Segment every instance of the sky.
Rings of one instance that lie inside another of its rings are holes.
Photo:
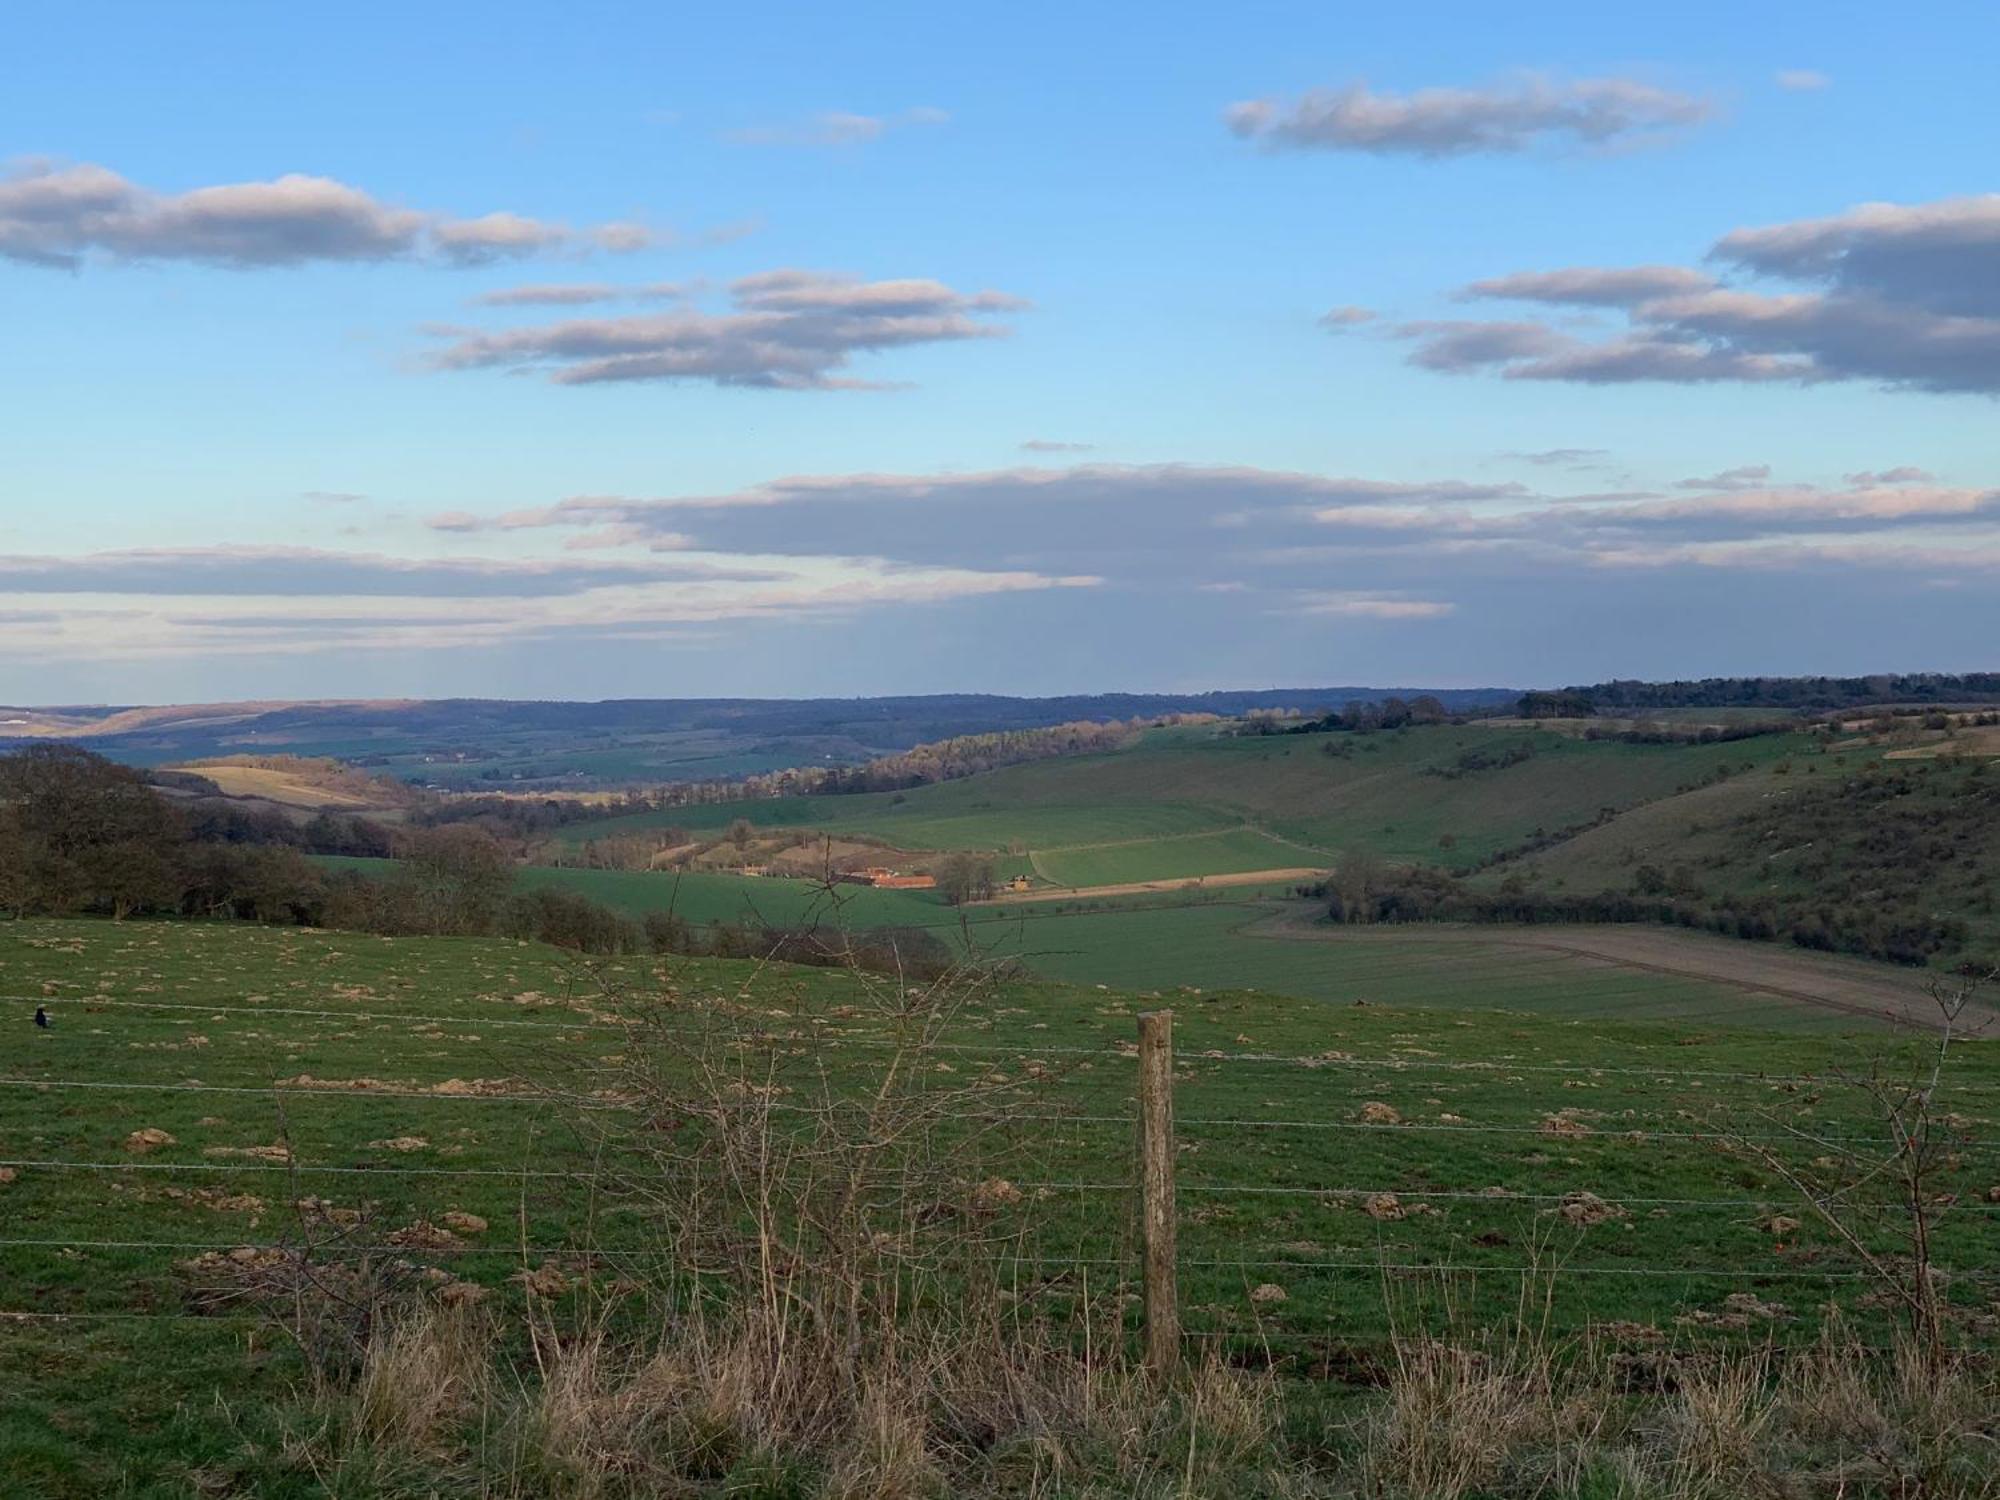
[[[1331,684],[1554,685],[1619,677],[1990,669],[2000,624],[2000,126],[1989,79],[2000,15],[1990,4],[1364,5],[1004,5],[44,4],[9,6],[0,66],[0,701],[18,704],[417,696],[564,698],[1155,690]]]

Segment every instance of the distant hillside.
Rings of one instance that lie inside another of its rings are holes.
[[[1810,742],[1806,735],[1768,735],[1733,743],[1630,744],[1526,727],[1480,725],[1417,726],[1377,733],[1230,735],[1211,728],[1155,729],[1122,750],[1039,761],[904,791],[772,799],[702,807],[678,807],[564,828],[559,836],[567,845],[674,828],[717,828],[744,817],[757,826],[868,834],[907,849],[982,849],[1014,855],[1056,884],[1079,885],[1321,865],[1360,849],[1391,860],[1466,869],[1546,834],[1649,802],[1790,753]]]
[[[1983,970],[2000,964],[2000,769],[1990,762],[2000,750],[1916,758],[1858,743],[1817,755],[1778,759],[1737,777],[1638,809],[1479,878],[1483,888],[1514,886],[1555,898],[1649,905],[1739,935],[1905,962],[1946,962]]]
[[[184,762],[156,770],[154,779],[169,790],[184,789],[198,795],[210,788],[223,797],[277,804],[281,807],[354,813],[398,811],[417,805],[422,795],[402,782],[370,775],[332,759],[289,756],[249,756],[245,755]]]
[[[468,699],[212,704],[154,707],[0,708],[0,745],[61,738],[142,767],[240,754],[332,757],[410,781],[452,789],[620,787],[677,780],[723,779],[802,766],[858,764],[940,740],[1089,721],[1210,713],[1232,716],[1259,709],[1315,714],[1349,701],[1409,694],[1422,690],[1334,686],[1183,694],[1113,694],[1034,698],[968,694],[841,699],[635,699],[588,703]],[[1440,690],[1433,695],[1457,710],[1512,703],[1515,689]]]

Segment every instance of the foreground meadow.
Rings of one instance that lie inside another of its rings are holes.
[[[1137,1324],[1132,1167],[1135,1014],[1169,1004],[1177,1027],[1181,1293],[1190,1359],[1256,1373],[1281,1413],[1269,1450],[1303,1462],[1278,1434],[1402,1391],[1410,1338],[1519,1326],[1525,1298],[1539,1339],[1579,1339],[1636,1369],[1839,1337],[1888,1348],[1909,1325],[1910,1220],[1843,1166],[1887,1150],[1893,1123],[1847,1076],[1926,1065],[1927,1040],[1877,1029],[1799,1035],[1676,1020],[1612,1023],[1374,1000],[1336,1005],[1255,991],[1163,986],[1155,995],[982,974],[927,1012],[918,988],[855,973],[712,959],[590,961],[511,941],[388,938],[231,925],[46,920],[0,928],[0,988],[11,1014],[0,1089],[0,1378],[14,1395],[0,1419],[0,1490],[24,1495],[322,1493],[326,1457],[300,1436],[325,1398],[324,1371],[274,1302],[349,1293],[360,1267],[507,1326],[560,1330],[563,1347],[645,1289],[709,1275],[674,1198],[636,1189],[707,1149],[659,1116],[726,1122],[746,1107],[783,1143],[794,1115],[825,1130],[880,1103],[889,1058],[927,1144],[920,1205],[893,1202],[872,1234],[916,1244],[942,1224],[976,1224],[979,1260],[924,1266],[930,1287],[963,1285],[1037,1326],[1122,1344]],[[2000,1342],[1999,1054],[1975,1041],[1954,1048],[1934,1097],[1939,1151],[1923,1184],[1926,1275],[1949,1347],[1978,1351]],[[350,1493],[491,1493],[447,1464],[425,1484],[350,1474]],[[1800,1185],[1838,1179],[1839,1211],[1817,1214]],[[1213,1492],[1270,1493],[1242,1475],[1223,1463]]]

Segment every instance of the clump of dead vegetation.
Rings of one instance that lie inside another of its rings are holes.
[[[1305,1493],[1403,1500],[1526,1500],[1547,1496],[1663,1500],[1818,1497],[1991,1497],[2000,1491],[2000,1374],[1988,1359],[1936,1352],[1918,1336],[1903,1335],[1887,1346],[1864,1345],[1835,1319],[1807,1347],[1671,1345],[1664,1331],[1638,1325],[1607,1325],[1568,1339],[1551,1337],[1546,1313],[1560,1274],[1524,1293],[1521,1313],[1498,1329],[1465,1330],[1459,1339],[1398,1338],[1381,1392],[1355,1421],[1346,1460]]]

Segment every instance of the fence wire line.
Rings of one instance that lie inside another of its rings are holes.
[[[514,1180],[523,1178],[550,1179],[578,1177],[576,1172],[533,1169],[487,1168],[457,1168],[387,1165],[340,1165],[251,1161],[240,1164],[219,1162],[118,1162],[15,1158],[0,1160],[0,1166],[29,1170],[79,1170],[105,1172],[182,1172],[320,1174],[347,1174],[371,1176],[487,1177]]]
[[[1504,1205],[1528,1203],[1568,1204],[1587,1194],[1611,1208],[1766,1209],[1789,1203],[1791,1196],[1778,1191],[1764,1197],[1669,1197],[1624,1195],[1612,1190],[1603,1196],[1588,1188],[1552,1193],[1481,1189],[1420,1189],[1243,1185],[1181,1182],[1179,1191],[1211,1195],[1264,1195],[1346,1200],[1387,1198],[1418,1201],[1447,1201]],[[574,1172],[533,1169],[416,1167],[253,1162],[240,1165],[227,1163],[117,1162],[16,1158],[0,1160],[0,1166],[26,1170],[175,1173],[180,1172],[309,1175],[400,1176],[553,1180],[575,1178]],[[1013,1184],[1023,1192],[1130,1193],[1138,1186],[1130,1182],[1023,1181]],[[2000,1204],[1957,1203],[1937,1205],[1939,1214],[2000,1215]],[[1842,1194],[1811,1200],[1813,1206],[1841,1201]],[[1847,1201],[1845,1207],[1867,1207]]]
[[[1176,1066],[1220,1062],[1289,1066],[1312,1072],[1329,1068],[1454,1071],[1490,1074],[1531,1073],[1585,1078],[1632,1077],[1664,1083],[1693,1079],[1726,1081],[1763,1086],[1836,1086],[1844,1080],[1838,1072],[1775,1073],[1561,1063],[1523,1063],[1427,1058],[1329,1056],[1208,1051],[1179,1052]],[[0,998],[24,1004],[163,1010],[203,1014],[286,1015],[345,1020],[409,1021],[442,1026],[484,1025],[564,1031],[599,1030],[628,1035],[636,1029],[651,1030],[650,1023],[579,1020],[570,1023],[503,1017],[460,1016],[268,1006],[238,1006],[115,999],[93,996],[21,996]],[[926,1041],[924,1049],[1023,1056],[1064,1056],[1136,1061],[1137,1051],[1126,1041],[1095,1046],[1021,1046],[993,1043]],[[746,1034],[743,1042],[834,1040],[850,1045],[884,1047],[904,1045],[891,1039],[828,1028],[792,1037],[769,1031]],[[2000,1081],[1941,1084],[1941,1091],[1973,1094],[2000,1091]],[[708,1037],[712,1032],[684,1028],[671,1034]]]
[[[1177,1264],[1205,1269],[1412,1273],[1441,1276],[1608,1276],[1682,1281],[1719,1280],[1746,1282],[1775,1279],[1837,1282],[1875,1280],[1871,1271],[1800,1268],[1597,1266],[1391,1261],[1372,1258],[1326,1259],[1188,1258]],[[56,1238],[0,1238],[0,1248],[281,1252],[301,1257],[350,1258],[379,1254],[408,1259],[431,1256],[483,1256],[560,1258],[613,1261],[655,1258],[668,1252],[662,1248],[492,1245],[417,1246],[385,1242],[360,1245],[334,1240],[315,1245],[291,1242],[117,1240],[71,1240]],[[1128,1258],[1022,1255],[1000,1257],[1003,1263],[1061,1266],[1131,1265]],[[1989,1282],[2000,1273],[1958,1272],[1953,1280]]]
[[[1259,1346],[1279,1359],[1296,1357],[1276,1350],[1303,1346],[1342,1354],[1396,1352],[1399,1347],[1394,1337],[1383,1335],[1356,1337],[1303,1329],[1277,1329],[1262,1326],[1242,1329],[1182,1329],[1179,1337],[1188,1342],[1231,1342]],[[239,1330],[247,1326],[271,1326],[273,1320],[267,1314],[250,1312],[141,1312],[125,1310],[86,1310],[56,1311],[0,1308],[0,1328],[40,1323],[93,1322],[118,1323],[194,1323],[220,1330]],[[1820,1347],[1817,1341],[1745,1340],[1685,1338],[1681,1343],[1660,1349],[1662,1354],[1805,1354]],[[1905,1352],[1896,1345],[1846,1343],[1839,1347],[1875,1354],[1894,1355]],[[1424,1343],[1478,1351],[1479,1345],[1450,1344],[1435,1336],[1424,1339]]]
[[[289,1252],[308,1260],[313,1256],[349,1258],[374,1254],[393,1255],[403,1258],[434,1256],[496,1256],[625,1260],[652,1258],[670,1253],[665,1247],[648,1247],[479,1245],[422,1246],[386,1242],[357,1245],[331,1238],[322,1242],[106,1240],[25,1237],[0,1239],[0,1248]]]
[[[1735,1142],[1783,1143],[1807,1146],[1883,1145],[1873,1137],[1821,1135],[1805,1129],[1773,1133],[1667,1130],[1647,1127],[1562,1129],[1547,1126],[1405,1121],[1390,1125],[1357,1120],[1338,1121],[1254,1118],[1177,1117],[1176,1126],[1240,1129],[1287,1129],[1367,1132],[1386,1136],[1427,1133],[1527,1136],[1579,1145],[1656,1145],[1664,1143],[1726,1145]],[[268,1097],[352,1099],[392,1098],[461,1104],[534,1103],[626,1112],[638,1107],[628,1100],[557,1092],[448,1092],[435,1089],[372,1089],[295,1085],[282,1080],[268,1085],[231,1085],[0,1077],[0,1087],[173,1093],[185,1092]],[[1131,1116],[1052,1112],[954,1111],[951,1119],[1006,1123],[1133,1125]],[[706,1116],[721,1108],[780,1113],[823,1114],[828,1107],[765,1101],[696,1109],[687,1113]]]

